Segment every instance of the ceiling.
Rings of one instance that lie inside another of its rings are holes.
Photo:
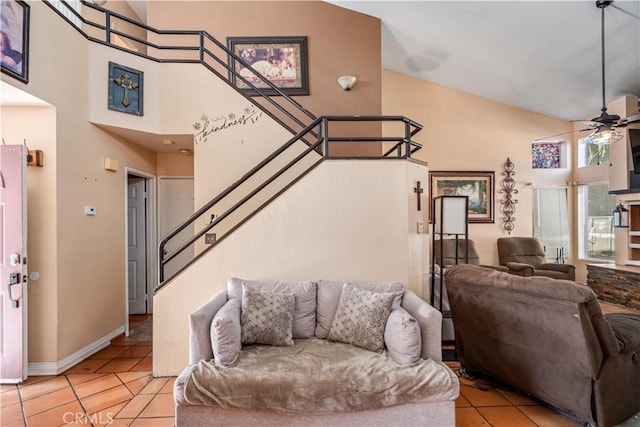
[[[379,1],[333,0],[329,2],[382,20],[382,52],[383,68],[503,103],[565,120],[577,120],[597,117],[602,105],[600,11],[593,0],[553,1]],[[606,101],[627,94],[640,95],[640,0],[615,0],[612,6],[605,8],[606,74]],[[185,145],[185,136],[133,135],[122,129],[106,129],[156,151],[173,151]],[[24,105],[38,100],[24,98],[9,85],[1,83],[1,105]],[[142,21],[146,21],[146,1],[135,0],[130,3]],[[174,146],[161,145],[159,139],[176,139]]]
[[[337,0],[330,3],[380,18],[382,22],[382,59],[384,68],[503,103],[565,120],[585,119],[598,116],[602,105],[601,44],[601,12],[592,1],[353,1]],[[618,0],[605,9],[606,73],[606,101],[627,94],[640,95],[640,0]]]

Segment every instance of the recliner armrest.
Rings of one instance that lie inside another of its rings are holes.
[[[568,264],[547,263],[543,263],[539,268],[540,269],[550,270],[565,273],[568,275],[568,280],[575,280],[575,266]]]
[[[503,272],[508,272],[509,270],[506,266],[494,265],[489,265],[479,264],[478,266],[495,270]]]
[[[575,270],[575,266],[568,264],[549,263],[545,263],[538,267],[540,269],[559,271],[567,273],[572,272],[570,271]]]
[[[530,264],[515,262],[507,262],[506,266],[510,273],[522,276],[532,276],[534,271],[534,267]]]

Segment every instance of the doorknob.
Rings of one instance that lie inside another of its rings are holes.
[[[9,257],[11,267],[12,266],[18,266],[20,263],[20,254],[16,253],[12,253]]]

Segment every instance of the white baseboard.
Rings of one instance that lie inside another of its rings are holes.
[[[28,376],[57,375],[67,370],[102,349],[108,346],[111,340],[124,332],[124,325],[123,325],[105,336],[84,347],[61,360],[56,362],[38,362],[28,363]]]

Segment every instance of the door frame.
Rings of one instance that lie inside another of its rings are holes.
[[[129,325],[129,285],[128,280],[129,276],[128,263],[128,176],[133,175],[145,179],[147,184],[147,199],[146,243],[147,255],[146,259],[147,281],[147,301],[148,313],[153,313],[153,286],[157,281],[157,272],[155,267],[157,260],[156,248],[157,244],[156,229],[157,229],[156,188],[157,183],[156,176],[130,167],[125,167],[124,174],[124,202],[125,234],[124,244],[125,248],[124,252],[125,278],[124,282],[125,296],[125,336],[129,336],[130,332]]]
[[[28,273],[28,264],[24,261],[28,259],[28,249],[27,244],[28,222],[27,201],[28,197],[27,190],[27,173],[26,169],[27,161],[27,152],[26,145],[17,145],[4,145],[8,147],[13,147],[20,150],[22,195],[21,206],[22,228],[21,232],[22,238],[22,242],[20,256],[20,269],[19,273],[22,286],[21,296],[19,303],[22,307],[22,325],[21,348],[22,367],[21,378],[0,378],[0,383],[5,384],[16,384],[24,382],[28,377],[28,309],[29,305],[28,300]],[[2,251],[2,256],[7,256],[6,249]],[[7,327],[3,321],[2,328]],[[0,180],[5,179],[0,175]],[[7,270],[3,269],[3,275]],[[0,306],[0,311],[4,308]],[[2,280],[6,280],[3,276]]]

